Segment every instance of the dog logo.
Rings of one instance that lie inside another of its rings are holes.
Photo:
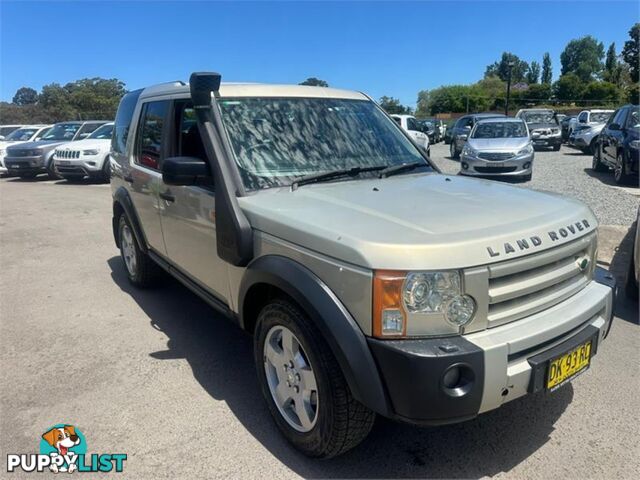
[[[80,436],[76,432],[75,426],[70,425],[55,426],[42,435],[42,439],[50,446],[54,448],[61,457],[65,458],[71,452],[75,454],[81,453],[70,450],[82,443]],[[60,467],[53,462],[50,466],[50,470],[55,473],[59,471],[67,471],[72,474],[77,468],[75,463],[64,464]],[[50,456],[55,456],[56,452],[48,452]]]

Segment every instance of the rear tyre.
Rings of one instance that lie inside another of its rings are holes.
[[[553,151],[559,151],[561,147],[561,145],[559,144],[553,146]]]
[[[101,178],[104,182],[108,183],[110,182],[111,174],[110,162],[110,158],[111,157],[107,156],[104,161],[101,173]]]
[[[322,335],[305,313],[292,303],[284,299],[276,299],[265,306],[259,314],[254,337],[254,353],[258,377],[262,392],[271,413],[278,427],[287,440],[296,448],[309,456],[327,458],[339,455],[359,444],[368,434],[375,420],[375,414],[353,398],[339,365]]]
[[[591,154],[593,155],[598,147],[597,142],[597,137],[594,137],[591,141],[589,145],[585,150],[586,155],[587,154]]]
[[[616,163],[614,169],[614,179],[616,184],[623,185],[628,183],[630,176],[627,171],[626,163],[624,160],[623,152],[622,151],[617,154]]]
[[[143,288],[155,285],[161,274],[160,267],[146,254],[140,249],[136,240],[133,229],[126,214],[122,213],[119,219],[118,238],[121,255],[129,281],[135,286]]]
[[[601,158],[601,152],[599,146],[596,145],[593,156],[592,161],[592,170],[598,172],[605,172],[609,169],[608,168],[605,164],[602,163]]]
[[[625,291],[628,297],[638,301],[639,296],[638,283],[636,276],[634,258],[634,253],[632,250],[631,255],[631,259],[629,263],[629,267],[625,284]]]

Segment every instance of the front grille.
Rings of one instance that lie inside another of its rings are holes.
[[[489,328],[497,326],[532,315],[555,305],[575,294],[588,284],[592,277],[596,237],[595,232],[578,240],[551,250],[510,261],[502,262],[489,266],[489,297],[488,324]],[[586,268],[580,269],[580,261],[586,258],[590,262]]]
[[[84,168],[80,167],[81,166],[67,165],[61,165],[56,163],[55,167],[57,171],[61,174],[85,175],[87,174],[87,173]]]
[[[31,150],[20,150],[10,149],[12,150],[7,150],[7,155],[5,156],[12,157],[24,157],[31,156]]]
[[[56,150],[55,154],[57,158],[64,159],[76,159],[80,157],[80,151],[62,150]]]
[[[479,158],[492,161],[496,161],[507,160],[514,157],[516,155],[512,152],[480,152],[478,155]]]
[[[479,167],[474,167],[475,171],[482,173],[507,173],[515,171],[517,168],[517,166],[507,166],[483,167],[477,166]]]

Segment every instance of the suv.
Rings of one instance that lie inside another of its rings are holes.
[[[128,279],[138,287],[152,286],[160,270],[166,270],[253,336],[258,382],[277,427],[292,444],[308,455],[330,458],[355,446],[368,434],[376,414],[416,424],[429,425],[465,421],[519,397],[542,390],[554,391],[590,366],[611,326],[614,285],[612,277],[596,265],[597,223],[592,211],[578,201],[492,182],[440,174],[423,150],[369,97],[361,93],[322,87],[221,83],[218,73],[193,73],[189,86],[179,81],[130,92],[121,101],[116,118],[112,146],[113,233]]]
[[[546,147],[550,147],[555,151],[559,151],[562,143],[561,129],[557,119],[555,111],[550,109],[520,109],[514,117],[523,119],[526,122],[530,132],[534,148]]]
[[[33,178],[42,173],[47,173],[51,179],[60,178],[55,169],[53,158],[54,151],[57,146],[63,143],[80,140],[86,138],[95,130],[107,121],[75,121],[57,123],[37,141],[23,143],[6,149],[5,165],[10,174],[25,178]]]
[[[610,167],[614,169],[614,179],[617,184],[624,184],[629,183],[631,179],[638,176],[639,169],[638,165],[640,148],[640,106],[629,104],[618,109],[612,114],[600,133],[595,149],[592,162],[592,168],[596,171],[607,171]]]
[[[13,145],[39,140],[51,127],[51,125],[31,125],[29,126],[24,126],[8,134],[4,139],[0,141],[0,175],[9,173],[4,164],[4,159],[7,147]]]
[[[451,129],[450,136],[450,157],[454,159],[458,159],[471,130],[480,119],[490,118],[505,117],[501,114],[491,113],[480,113],[478,114],[466,115],[458,119]]]
[[[79,180],[85,177],[102,179],[109,182],[110,170],[109,153],[113,128],[113,123],[107,123],[98,128],[85,139],[60,145],[55,149],[54,156],[55,168],[59,175],[70,181]]]
[[[598,136],[606,123],[609,119],[614,111],[612,110],[585,110],[580,113],[577,118],[577,123],[570,135],[568,141],[568,146],[582,150],[585,154],[591,154],[595,153],[595,147],[598,140]]]
[[[430,152],[430,139],[428,134],[416,118],[411,115],[399,114],[392,114],[391,116],[403,130],[405,130],[418,146],[429,154]]]

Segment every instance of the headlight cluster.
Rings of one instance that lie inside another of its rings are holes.
[[[526,147],[517,152],[517,155],[527,155],[533,153],[534,150],[532,144],[528,144]]]
[[[84,150],[82,151],[83,155],[94,156],[92,155],[97,155],[99,152],[99,150],[95,149],[91,149],[87,150]]]
[[[373,335],[380,338],[451,334],[459,334],[460,328],[471,322],[476,311],[476,302],[472,297],[463,293],[461,275],[459,271],[446,271],[403,272],[387,271],[376,271],[374,278],[374,304]],[[423,332],[419,325],[422,321],[429,323],[429,332]]]
[[[477,151],[467,144],[465,144],[462,154],[465,155],[476,157],[478,155],[478,151]]]

